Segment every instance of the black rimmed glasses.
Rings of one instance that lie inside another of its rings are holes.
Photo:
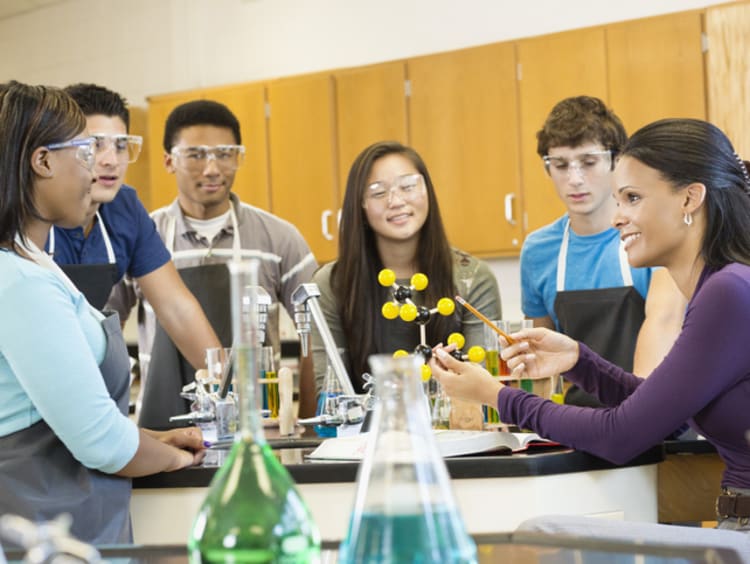
[[[143,140],[142,136],[118,134],[109,134],[93,133],[92,136],[96,142],[96,153],[103,153],[112,149],[118,161],[122,163],[132,163],[136,161],[141,151]]]
[[[574,170],[580,175],[584,176],[588,173],[593,172],[601,172],[607,170],[611,170],[613,159],[613,152],[610,150],[598,150],[584,153],[573,159],[569,159],[561,157],[546,155],[542,157],[544,164],[546,170],[550,176],[561,178],[566,177]]]
[[[49,144],[45,148],[51,151],[55,151],[70,148],[76,148],[75,156],[79,163],[90,171],[92,170],[95,162],[95,152],[96,140],[92,137],[86,137],[88,138],[74,139],[62,142]]]
[[[421,196],[424,192],[425,185],[423,176],[419,173],[397,176],[392,182],[378,181],[372,183],[367,186],[365,192],[363,205],[366,207],[368,203],[373,203],[379,205],[390,205],[394,194],[398,195],[401,200],[405,202],[412,202]]]
[[[203,172],[211,160],[215,162],[218,168],[223,171],[227,172],[236,170],[244,162],[245,148],[241,145],[217,145],[215,146],[204,146],[172,147],[171,154],[178,167],[193,173],[198,173]]]

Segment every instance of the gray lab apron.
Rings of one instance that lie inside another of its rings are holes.
[[[74,284],[84,295],[89,303],[97,309],[102,310],[107,302],[113,287],[118,281],[118,272],[115,255],[112,247],[110,238],[98,210],[96,213],[97,223],[101,231],[103,240],[107,251],[108,263],[96,264],[73,264],[59,265],[63,271]],[[49,238],[49,254],[54,256],[55,241],[54,234],[54,228],[50,228]]]
[[[46,423],[41,420],[30,427],[0,438],[0,513],[14,513],[34,521],[47,521],[64,512],[70,513],[73,519],[71,535],[93,544],[117,544],[132,543],[132,532],[129,513],[131,490],[131,480],[87,468],[78,462]],[[106,354],[99,368],[108,391],[123,415],[127,415],[129,402],[129,358],[121,332],[119,318],[115,312],[101,321],[107,340]],[[70,401],[69,397],[59,401]]]
[[[181,387],[194,381],[195,369],[183,356],[157,320],[139,418],[139,424],[144,427],[154,429],[165,429],[176,426],[168,421],[171,416],[189,413],[191,403],[180,397]],[[230,291],[230,282],[228,269],[226,263],[201,265],[177,269],[182,280],[200,304],[207,318],[223,346],[230,347],[232,340]],[[233,248],[235,260],[239,258],[241,250],[239,231],[235,212],[232,205],[230,216],[232,220],[234,233]],[[170,218],[165,240],[168,249],[172,252],[174,246],[175,228],[175,218]]]
[[[645,317],[645,301],[633,285],[632,276],[625,252],[621,243],[618,254],[621,273],[624,285],[620,287],[569,291],[564,290],[569,232],[569,220],[566,225],[558,258],[557,279],[557,293],[554,306],[561,332],[584,343],[601,356],[628,371],[632,371],[634,352],[638,333]],[[574,385],[568,391],[565,396],[565,403],[574,405],[593,406],[601,406],[597,399]]]

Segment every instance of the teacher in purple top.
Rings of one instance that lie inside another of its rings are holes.
[[[723,492],[717,500],[718,528],[750,531],[750,449],[744,435],[750,428],[750,355],[747,326],[750,315],[750,175],[726,136],[712,124],[692,119],[665,119],[643,127],[629,139],[616,166],[613,193],[618,208],[612,224],[619,230],[632,267],[665,266],[689,302],[680,335],[666,357],[647,379],[639,378],[599,357],[584,345],[556,332],[539,328],[524,330],[512,336],[518,340],[501,353],[516,378],[547,378],[560,373],[605,404],[600,408],[563,406],[513,388],[503,386],[477,365],[458,362],[441,349],[435,352],[432,371],[450,395],[497,406],[502,421],[533,430],[543,436],[617,463],[625,462],[663,440],[685,421],[714,445],[726,466],[722,479]]]

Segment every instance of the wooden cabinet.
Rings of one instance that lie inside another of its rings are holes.
[[[331,260],[337,255],[338,230],[337,225],[337,211],[339,207],[338,167],[336,157],[336,138],[333,77],[326,73],[268,82],[268,100],[270,108],[269,127],[269,148],[272,189],[272,212],[292,223],[300,230],[320,263]]]
[[[514,49],[512,43],[502,43],[408,60],[408,73],[411,85],[409,124],[411,143],[425,161],[436,189],[442,215],[451,244],[474,254],[487,256],[519,253],[523,227],[520,222],[518,128]]]
[[[662,118],[681,117],[705,119],[706,113],[702,43],[701,11],[690,11],[610,25],[606,26],[609,104],[622,120],[629,135],[645,124]]]
[[[481,256],[517,255],[526,234],[551,222],[566,212],[536,152],[536,135],[554,105],[568,96],[587,95],[602,98],[622,119],[629,133],[652,120],[668,117],[708,117],[728,133],[743,156],[750,157],[750,136],[743,125],[750,120],[750,105],[744,92],[750,83],[747,30],[750,25],[750,3],[745,2],[689,11],[350,69],[152,97],[149,101],[148,124],[143,160],[132,167],[130,176],[150,210],[170,203],[176,196],[175,180],[164,170],[162,140],[166,116],[177,104],[196,98],[213,98],[228,105],[240,120],[248,157],[236,177],[234,189],[242,200],[268,210],[298,226],[321,263],[337,256],[338,216],[351,162],[369,143],[392,138],[413,147],[423,156],[434,182],[451,244]],[[704,16],[709,48],[705,63],[701,38]],[[142,180],[144,167],[149,170],[149,184]]]
[[[750,160],[750,99],[747,94],[750,89],[750,33],[750,2],[743,2],[708,8],[705,17],[705,29],[707,38],[706,77],[708,96],[708,119],[726,133],[734,145],[736,152],[746,160]]]
[[[520,40],[517,45],[521,132],[520,137],[520,159],[525,212],[526,234],[553,221],[566,211],[544,169],[542,161],[537,152],[537,134],[554,105],[566,97],[581,95],[595,96],[607,101],[605,28],[597,27]]]
[[[336,94],[337,139],[339,178],[342,200],[345,191],[347,178],[350,167],[357,155],[368,146],[379,141],[394,140],[408,145],[406,109],[407,105],[405,92],[406,72],[405,62],[400,61],[346,70],[334,73]]]
[[[129,133],[135,135],[139,135],[143,137],[144,143],[137,161],[128,165],[128,167],[125,178],[125,183],[136,189],[139,197],[144,204],[150,200],[150,182],[149,178],[150,170],[150,156],[148,150],[148,111],[146,108],[129,106],[130,122]]]

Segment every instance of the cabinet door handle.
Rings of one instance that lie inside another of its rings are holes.
[[[504,199],[505,217],[506,220],[510,225],[515,226],[517,222],[514,217],[513,205],[515,198],[515,194],[511,193],[506,195]]]
[[[328,209],[322,211],[321,218],[321,229],[323,237],[327,240],[331,241],[334,237],[330,233],[328,229],[328,218],[332,215],[332,211]]]

